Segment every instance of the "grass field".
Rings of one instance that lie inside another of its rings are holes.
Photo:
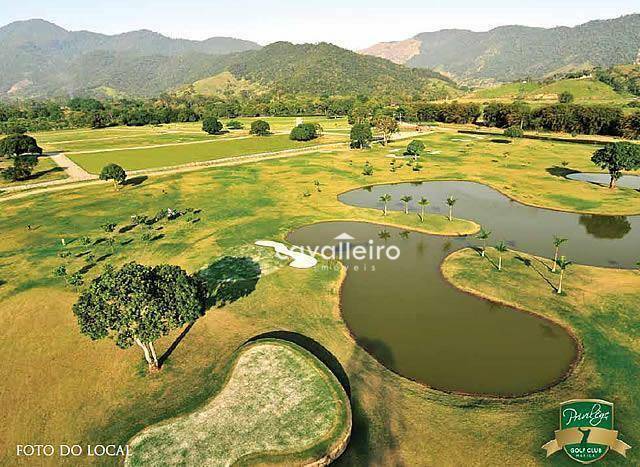
[[[282,239],[290,229],[312,222],[333,219],[361,219],[448,232],[454,227],[435,213],[422,225],[415,216],[395,213],[384,219],[379,211],[345,206],[336,201],[338,193],[367,184],[428,179],[464,179],[483,182],[523,202],[556,209],[613,214],[640,214],[640,196],[633,190],[612,190],[562,178],[563,169],[594,171],[590,159],[594,146],[522,140],[506,144],[439,131],[422,137],[428,150],[440,152],[426,156],[420,173],[405,165],[391,173],[387,155],[407,142],[365,151],[336,150],[233,167],[219,167],[190,173],[155,176],[115,192],[96,185],[6,202],[0,212],[3,240],[0,245],[0,351],[4,359],[0,371],[0,411],[5,415],[0,430],[0,465],[30,463],[14,457],[14,445],[28,440],[53,443],[124,443],[146,426],[197,410],[221,387],[226,363],[240,345],[256,334],[281,328],[302,333],[320,342],[338,358],[351,380],[354,424],[352,439],[342,461],[344,465],[543,465],[570,465],[560,454],[546,462],[539,447],[554,436],[559,401],[588,395],[615,401],[617,426],[632,446],[640,445],[640,390],[638,386],[640,307],[634,273],[572,266],[567,273],[567,297],[557,297],[528,270],[517,271],[510,258],[504,267],[514,274],[490,275],[486,282],[477,282],[473,272],[488,265],[463,258],[461,267],[473,270],[466,275],[458,272],[454,280],[521,306],[570,324],[585,345],[586,357],[572,377],[549,391],[508,401],[451,395],[429,389],[389,372],[354,343],[340,315],[338,302],[341,274],[333,269],[295,270],[270,257],[253,291],[235,302],[208,311],[183,338],[158,374],[146,375],[137,349],[120,350],[110,341],[93,342],[79,334],[71,309],[78,292],[52,273],[63,262],[71,273],[83,269],[87,282],[107,264],[119,265],[134,260],[149,264],[168,262],[195,272],[224,255],[254,256],[256,239]],[[202,212],[154,226],[154,241],[143,241],[144,228],[128,228],[131,214],[152,215],[165,208],[196,208]],[[100,225],[108,221],[119,224],[114,252],[107,246]],[[91,459],[43,459],[43,465],[74,465],[90,463]],[[179,331],[161,340],[156,347],[161,354],[178,338]],[[72,256],[60,259],[61,238],[65,239]],[[365,160],[374,166],[373,176],[361,175]],[[609,454],[607,464],[623,464],[615,454]],[[631,449],[628,462],[638,464],[638,454]],[[471,232],[478,226],[465,224]],[[28,232],[26,224],[38,227]]]
[[[205,161],[237,156],[302,148],[334,142],[344,141],[344,138],[327,135],[308,142],[291,141],[287,135],[272,135],[264,137],[252,137],[232,139],[224,139],[210,143],[141,148],[136,149],[87,153],[70,153],[69,157],[76,163],[91,173],[98,174],[104,166],[110,163],[115,163],[121,166],[126,170],[136,170],[174,166],[195,162]]]
[[[280,463],[302,465],[319,460],[331,451],[348,436],[351,425],[350,402],[344,390],[336,378],[321,362],[301,348],[284,341],[266,340],[244,346],[232,359],[232,366],[221,390],[201,408],[192,413],[145,429],[128,443],[132,452],[126,465],[137,466],[165,464],[176,465],[228,465],[238,463]]]
[[[27,180],[23,180],[16,182],[10,182],[0,177],[0,188],[5,187],[19,185],[27,183],[37,183],[54,180],[63,179],[67,177],[64,171],[55,164],[55,162],[48,157],[44,156],[38,158],[38,164],[35,168],[31,176]],[[1,170],[12,165],[12,162],[8,160],[0,160],[0,170]]]

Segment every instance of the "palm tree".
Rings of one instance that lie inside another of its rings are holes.
[[[556,270],[557,263],[558,259],[560,246],[564,243],[568,241],[568,239],[566,238],[562,238],[554,235],[554,241],[553,241],[555,248],[555,252],[554,256],[552,272],[555,272]]]
[[[418,205],[420,205],[421,209],[420,214],[420,218],[421,222],[424,222],[425,209],[430,203],[428,199],[424,197],[420,197],[422,198],[418,201]]]
[[[379,200],[383,203],[383,216],[386,216],[387,214],[387,204],[392,200],[391,195],[387,194],[383,194],[385,195],[380,196]]]
[[[453,207],[457,201],[453,196],[449,196],[446,200],[445,202],[449,207],[449,217],[448,215],[449,221],[452,221],[452,213]]]
[[[485,258],[486,246],[487,241],[491,234],[491,231],[487,231],[483,228],[482,227],[476,236],[477,238],[483,241],[483,244],[481,252],[481,256]]]
[[[504,241],[499,242],[494,248],[498,251],[499,254],[498,271],[502,271],[502,255],[508,251],[507,245],[506,245]]]
[[[565,256],[561,256],[560,258],[556,259],[555,263],[560,269],[560,273],[559,284],[557,289],[557,293],[560,294],[562,293],[562,285],[564,272],[567,267],[573,262],[566,260]]]
[[[383,230],[378,233],[378,237],[386,242],[391,236],[390,234],[387,230]]]
[[[406,195],[401,198],[401,200],[405,206],[405,214],[408,214],[409,212],[409,203],[412,201],[413,197],[409,195]]]

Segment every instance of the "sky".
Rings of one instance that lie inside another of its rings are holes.
[[[640,12],[639,0],[520,0],[459,0],[453,1],[405,0],[401,2],[374,0],[260,0],[152,0],[30,0],[24,1],[0,0],[0,26],[16,20],[40,18],[53,22],[69,30],[89,30],[102,33],[113,34],[139,29],[149,29],[168,36],[199,40],[214,36],[230,36],[254,41],[264,45],[279,40],[285,40],[297,43],[326,41],[354,50],[366,47],[378,42],[407,39],[421,32],[452,28],[458,28],[482,31],[503,25],[514,24],[545,27],[577,25],[593,19],[606,19]]]

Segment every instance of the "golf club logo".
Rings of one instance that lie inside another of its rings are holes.
[[[562,449],[571,459],[584,464],[595,462],[603,458],[611,448],[626,458],[626,450],[630,449],[629,445],[618,439],[618,431],[614,429],[614,408],[612,403],[603,400],[591,399],[578,399],[562,402],[560,409],[560,429],[555,431],[555,438],[541,447],[546,450],[547,457]]]

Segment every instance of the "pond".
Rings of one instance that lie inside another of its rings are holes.
[[[364,222],[328,222],[305,226],[291,233],[287,240],[293,244],[312,247],[331,246],[348,269],[340,298],[343,317],[358,343],[383,364],[399,374],[442,390],[486,395],[517,396],[549,387],[566,375],[577,356],[577,345],[573,337],[563,328],[543,318],[490,302],[462,292],[445,281],[440,272],[440,266],[445,257],[455,250],[478,243],[474,238],[433,236]],[[446,213],[444,201],[450,194],[459,200],[454,209],[454,216],[474,220],[493,232],[492,239],[506,241],[514,248],[546,257],[553,256],[553,234],[571,239],[563,247],[563,253],[575,262],[600,266],[632,267],[639,255],[640,223],[638,217],[579,215],[529,207],[513,201],[487,186],[469,182],[424,182],[369,187],[345,193],[338,199],[349,205],[379,208],[378,198],[385,193],[392,194],[390,209],[404,210],[400,197],[406,194],[413,195],[414,204],[422,195],[432,201],[428,211]],[[371,250],[396,247],[401,253],[397,260],[383,254],[363,260],[345,256],[358,246]]]
[[[566,178],[573,180],[581,181],[600,185],[609,187],[610,177],[608,173],[589,173],[577,172],[566,175]],[[634,175],[623,175],[616,183],[618,187],[640,190],[640,176]]]

